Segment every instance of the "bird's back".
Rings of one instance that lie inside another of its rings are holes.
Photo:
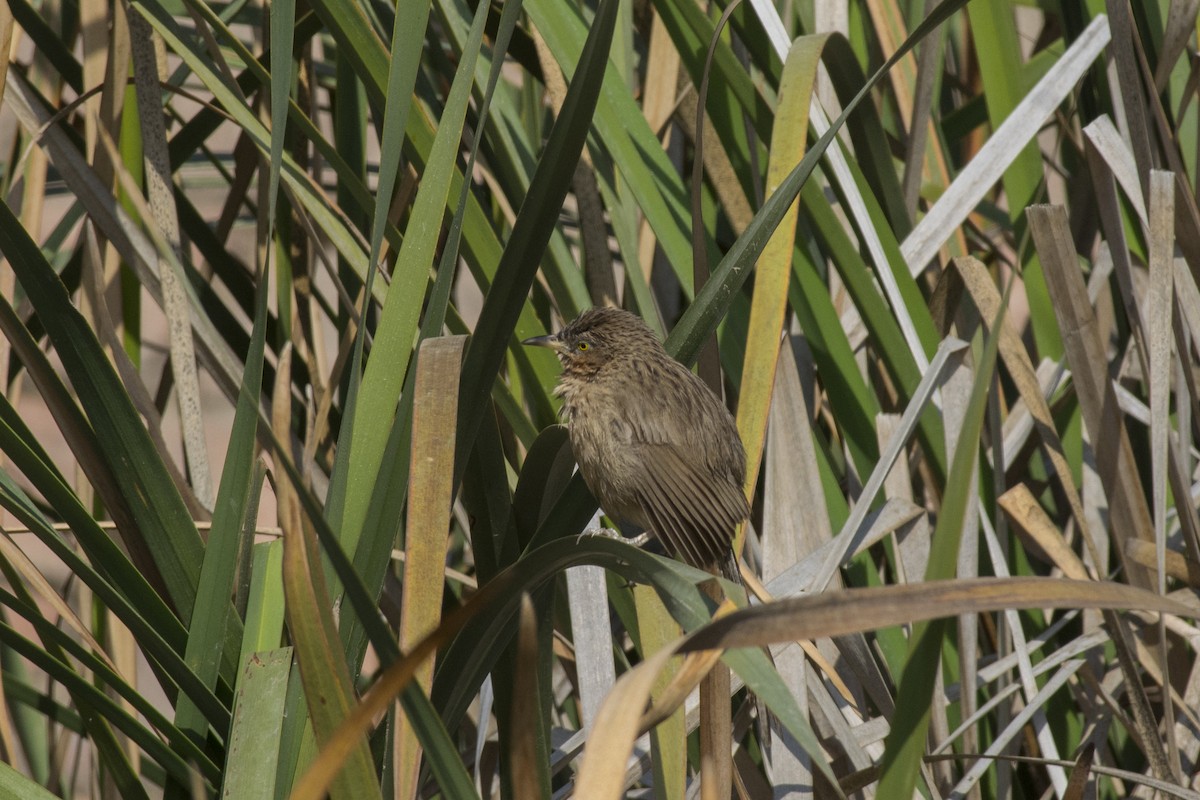
[[[742,489],[745,475],[745,454],[733,420],[726,408],[699,378],[658,348],[659,352],[632,352],[610,363],[574,386],[564,376],[565,413],[575,454],[586,481],[607,514],[633,523],[656,534],[673,554],[696,567],[725,567],[736,526],[750,514]]]

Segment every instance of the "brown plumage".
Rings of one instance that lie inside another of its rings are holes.
[[[723,572],[728,578],[739,578],[731,546],[737,525],[750,514],[743,490],[746,455],[731,414],[701,380],[671,357],[640,317],[620,309],[598,308],[586,311],[557,334],[526,340],[525,344],[551,347],[556,351],[564,369],[556,392],[563,400],[563,412],[580,472],[608,516],[630,522],[659,537],[670,553],[695,567]]]

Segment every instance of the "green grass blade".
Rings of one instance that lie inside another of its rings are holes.
[[[251,583],[248,595],[245,617],[245,626],[239,662],[244,665],[249,657],[256,652],[274,650],[280,645],[284,621],[284,602],[281,572],[282,542],[277,540],[253,545]]]
[[[269,27],[271,42],[270,59],[271,63],[270,104],[271,135],[268,167],[267,210],[267,220],[274,222],[287,127],[288,111],[293,74],[292,40],[296,13],[295,0],[274,0],[269,8]]]
[[[949,0],[940,5],[919,25],[905,42],[867,82],[805,156],[758,212],[751,224],[722,259],[710,278],[668,337],[667,348],[680,361],[691,364],[695,358],[703,341],[712,334],[750,273],[767,242],[834,137],[850,115],[871,89],[905,53],[964,4],[966,0]]]
[[[608,58],[593,60],[586,57],[585,34],[590,42],[602,18],[600,6],[594,19],[588,22],[573,11],[565,11],[562,5],[551,0],[527,0],[525,7],[561,66],[565,76],[575,84],[574,75],[583,75],[588,80],[603,78],[602,88],[595,102],[596,109],[592,122],[596,133],[595,142],[608,151],[654,231],[670,265],[683,285],[685,294],[691,294],[691,251],[687,194],[679,177],[631,96],[626,83],[612,69],[611,78],[607,74]],[[571,63],[576,52],[581,53],[578,64]],[[558,162],[557,169],[564,170],[564,162]],[[594,72],[582,72],[585,66]],[[548,150],[543,152],[543,164]]]
[[[276,795],[275,783],[280,749],[281,728],[286,719],[284,713],[287,688],[292,666],[292,648],[287,647],[253,655],[246,664],[240,678],[229,741],[228,755],[223,771],[222,789],[224,796],[248,800],[272,800]]]
[[[577,162],[589,129],[599,95],[616,16],[616,3],[612,0],[603,0],[598,9],[560,114],[551,132],[529,190],[517,218],[497,271],[497,278],[487,296],[465,356],[460,410],[464,420],[460,426],[458,475],[465,465],[465,455],[479,428],[479,419],[504,356],[538,265],[536,255],[542,252],[558,217],[573,171],[565,167]]]
[[[56,797],[36,782],[24,776],[14,768],[5,762],[0,761],[0,796],[11,798],[23,798],[23,800],[52,800]]]
[[[241,646],[240,640],[231,643],[227,634],[232,620],[239,629],[230,600],[238,564],[239,543],[250,498],[257,443],[257,429],[262,381],[267,313],[268,273],[264,270],[259,288],[253,331],[220,483],[210,532],[200,572],[196,604],[184,659],[202,681],[211,687],[216,684],[223,650],[226,645]],[[186,730],[203,736],[204,730],[203,720],[194,706],[184,702],[177,710],[176,722]]]
[[[23,600],[0,588],[0,603],[23,617],[34,629],[46,648],[46,657],[63,662],[59,654],[68,655],[96,677],[106,687],[130,704],[135,711],[149,723],[157,734],[164,737],[172,750],[202,767],[209,779],[216,779],[217,768],[197,744],[169,721],[150,699],[130,685],[105,662],[81,645],[75,639],[46,620],[29,596]],[[136,725],[140,728],[139,739],[154,738],[154,732],[132,717],[111,721],[123,729]],[[106,718],[116,706],[114,702],[113,706],[105,705],[99,712]]]
[[[347,497],[339,530],[345,549],[353,552],[358,545],[388,439],[384,431],[393,424],[397,404],[411,357],[430,269],[441,232],[450,184],[450,177],[457,156],[488,7],[481,5],[460,65],[417,194],[403,246],[398,255],[388,299],[384,306],[375,332],[371,358],[367,362],[354,412],[355,417],[349,447],[353,457],[348,460]]]
[[[121,382],[106,357],[90,326],[71,302],[61,282],[7,204],[0,204],[0,250],[6,255],[23,289],[36,309],[88,415],[106,463],[105,468],[121,479],[116,483],[137,527],[138,534],[152,555],[178,614],[186,621],[191,617],[203,548],[193,520]]]
[[[161,601],[134,570],[120,570],[115,573],[129,579],[119,591],[76,552],[74,548],[57,533],[26,494],[4,472],[0,472],[0,503],[36,535],[135,635],[147,657],[160,666],[159,677],[170,676],[169,680],[183,689],[202,710],[217,730],[224,730],[228,723],[228,712],[218,699],[187,667],[181,655],[185,634],[178,620],[167,612]],[[75,500],[55,505],[71,523],[78,540],[103,539],[109,548],[92,548],[91,553],[101,553],[109,567],[120,564],[121,554]],[[18,453],[11,456],[27,475],[38,475],[32,464]],[[51,492],[52,502],[62,499],[61,493]],[[0,425],[0,438],[7,434],[7,426]],[[11,455],[15,451],[6,444],[5,451]]]

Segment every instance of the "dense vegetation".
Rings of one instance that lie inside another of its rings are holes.
[[[0,217],[0,571],[0,795],[27,797],[278,797],[547,796],[680,798],[723,749],[701,735],[694,688],[721,653],[734,674],[732,763],[737,796],[1061,798],[1200,797],[1200,685],[1197,353],[1200,348],[1197,4],[1163,0],[750,2],[498,0],[274,2],[8,0],[0,25],[6,51]],[[702,572],[612,539],[578,536],[596,513],[556,419],[554,354],[518,346],[594,305],[616,303],[642,314],[678,358],[724,389],[748,452],[752,522],[739,540],[753,601],[726,585],[739,611],[715,605]]]

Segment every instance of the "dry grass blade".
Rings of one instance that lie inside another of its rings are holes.
[[[879,511],[866,516],[860,528],[865,531],[861,536],[855,536],[852,542],[854,550],[846,556],[854,556],[889,534],[921,516],[923,510],[908,500],[892,498]],[[768,583],[766,590],[771,596],[784,597],[795,595],[807,591],[828,559],[841,552],[842,543],[834,539],[812,552],[798,563]]]
[[[963,425],[967,417],[974,376],[972,367],[964,352],[956,355],[954,368],[949,371],[941,390],[946,452],[954,453],[958,445]],[[977,458],[971,467],[956,575],[962,579],[979,575],[979,519],[980,513],[978,485],[979,466]],[[973,615],[962,615],[957,620],[960,677],[963,684],[974,686],[978,667],[979,637],[978,618]],[[944,704],[934,704],[929,734],[936,740],[948,736],[950,724]],[[952,785],[954,777],[947,764],[934,764],[933,769],[941,786]],[[967,692],[961,696],[962,713],[968,716],[974,713],[977,704],[975,694]],[[964,733],[963,748],[979,750],[977,730],[971,729]],[[1043,724],[1038,726],[1039,742],[1054,747],[1048,728]],[[944,692],[940,686],[935,691],[935,696],[941,696]],[[994,315],[984,319],[997,319]]]
[[[1018,484],[997,499],[998,505],[1005,511],[1011,521],[1032,540],[1069,579],[1081,581],[1095,579],[1083,563],[1069,546],[1025,484]]]
[[[1147,299],[1147,343],[1151,421],[1152,511],[1156,557],[1155,571],[1157,590],[1166,594],[1167,495],[1171,457],[1169,446],[1172,433],[1170,415],[1172,360],[1171,356],[1174,314],[1175,206],[1175,176],[1170,171],[1151,171],[1149,182],[1149,261],[1150,283]],[[1175,710],[1169,689],[1162,711],[1171,776],[1180,778],[1178,746],[1175,737]],[[1171,686],[1167,633],[1161,618],[1158,627],[1158,646],[1157,659],[1163,686]]]
[[[403,651],[411,648],[437,626],[442,608],[447,535],[453,502],[454,432],[458,415],[458,380],[466,336],[426,339],[421,343],[416,368],[412,424],[411,463],[402,602],[398,642]],[[397,707],[397,729],[394,742],[396,797],[411,797],[418,789],[421,748],[411,724]],[[427,693],[432,683],[434,663],[431,659],[421,666],[415,679]]]
[[[964,730],[977,725],[1024,687],[1021,682],[1010,682],[994,688],[988,699],[975,713],[972,718],[964,719],[954,731],[930,752],[936,754],[950,749],[959,738]],[[1069,660],[1081,655],[1085,655],[1108,643],[1108,637],[1102,632],[1094,632],[1073,640],[1066,646],[1043,658],[1030,672],[1031,677],[1039,678]],[[1004,681],[1014,665],[1030,661],[1030,657],[1044,643],[1036,641],[1031,644],[1027,643],[1007,656],[988,665],[978,672],[981,686]],[[1067,613],[1053,625],[1054,629],[1060,628],[1076,618],[1077,614]],[[947,693],[947,698],[951,700],[961,695],[961,685],[953,685]],[[1030,695],[1036,694],[1036,689]]]
[[[1200,590],[1200,564],[1173,550],[1166,550],[1163,566],[1167,577],[1185,582],[1194,589]],[[1159,555],[1164,555],[1155,544],[1136,540],[1128,540],[1126,547],[1126,556],[1148,568],[1157,568]]]
[[[1156,89],[1160,92],[1165,90],[1172,71],[1171,67],[1178,62],[1180,56],[1193,36],[1196,28],[1197,13],[1200,8],[1200,0],[1176,0],[1170,4],[1154,79]]]
[[[787,336],[780,350],[774,378],[769,416],[770,436],[767,441],[765,474],[762,579],[769,583],[796,565],[805,556],[831,541],[832,532],[814,443],[810,409],[800,378],[791,338]]]
[[[1007,727],[999,733],[984,755],[988,757],[997,756],[1011,745],[1034,716],[1042,711],[1045,705],[1085,663],[1082,659],[1075,659],[1063,665],[1012,719]],[[985,757],[973,764],[956,786],[951,794],[952,798],[964,796],[983,776],[991,765]],[[1064,796],[1067,786],[1067,781],[1060,766],[1053,765],[1049,772],[1055,780],[1054,789],[1060,796]]]
[[[0,11],[0,45],[4,52],[11,52],[14,26],[14,18],[11,8],[6,4]],[[8,70],[10,65],[9,59],[3,59],[0,63],[0,104],[3,100]]]
[[[1037,673],[1031,655],[1032,650],[1020,615],[1014,609],[1005,609],[1003,617],[1008,626],[1006,632],[1012,639],[1012,651],[1017,671],[1016,679],[1011,685],[1021,687],[1024,702],[1032,704],[1040,689],[1036,677]],[[989,518],[981,514],[980,519],[992,564],[998,576],[1008,577],[1010,573],[1006,554]],[[1039,706],[1035,706],[1032,723],[1038,744],[1045,756],[1054,758],[1058,757],[1058,745],[1054,739],[1052,730],[1044,710]],[[1067,781],[1063,770],[1055,765],[1048,768],[1051,780],[1057,791],[1062,791]],[[1067,647],[1042,661],[1038,666],[1044,666],[1062,654],[1064,661],[1071,648]],[[967,674],[964,670],[963,686],[972,686],[965,680]],[[972,692],[962,692],[963,697]]]
[[[1101,116],[1084,128],[1083,132],[1090,144],[1104,161],[1126,195],[1142,223],[1146,223],[1147,213],[1141,185],[1138,179],[1137,167],[1132,154],[1108,116]]]
[[[917,275],[928,266],[951,231],[956,230],[998,180],[1005,170],[1039,130],[1031,121],[1042,121],[1056,109],[1109,42],[1110,35],[1107,17],[1099,14],[1076,39],[1064,55],[1012,112],[917,225],[901,245],[901,251],[912,274]]]
[[[1013,488],[997,501],[1023,532],[1027,534],[1047,553],[1067,576],[1075,580],[1083,580],[1088,574],[1084,565],[1068,546],[1024,485]],[[1116,649],[1121,670],[1128,684],[1128,691],[1131,697],[1137,734],[1158,769],[1167,770],[1166,758],[1157,739],[1151,731],[1154,726],[1147,699],[1135,666],[1135,660],[1124,623],[1114,612],[1105,610],[1104,618]]]
[[[1030,414],[1065,495],[1073,516],[1083,535],[1084,541],[1095,562],[1098,558],[1095,540],[1086,520],[1070,466],[1048,405],[1024,345],[1007,319],[1001,321],[999,349],[1000,355]],[[973,257],[962,257],[954,260],[954,266],[962,277],[966,288],[983,319],[996,319],[1000,309],[1001,297],[982,263]]]
[[[1154,541],[1159,554],[1156,568],[1158,592],[1165,593],[1164,563],[1166,546],[1167,476],[1168,442],[1171,426],[1169,416],[1170,405],[1172,314],[1168,311],[1174,307],[1173,273],[1174,251],[1174,177],[1171,173],[1155,170],[1150,175],[1149,260],[1150,285],[1147,300],[1147,330],[1149,361],[1149,376]]]
[[[704,681],[716,669],[729,669],[720,663],[720,651],[691,654],[654,707],[645,711],[658,677],[686,637],[663,647],[621,676],[604,702],[588,740],[575,788],[576,796],[592,798],[621,797],[625,789],[625,772],[612,766],[625,763],[636,739],[643,731],[667,718],[686,698],[694,687]],[[716,618],[721,618],[737,608],[727,600],[717,609]],[[727,793],[732,777],[732,762],[722,776]],[[723,739],[727,759],[730,755],[730,736]],[[727,691],[724,715],[728,718]],[[716,785],[707,790],[714,797]],[[704,772],[701,781],[710,773]]]
[[[1200,793],[1133,771],[1094,764],[1091,769],[1094,774],[1118,779],[1142,787],[1160,792],[1166,797],[1182,798],[1180,800],[1200,800]],[[1053,762],[1045,758],[1000,754],[991,757],[991,761],[1030,765],[1046,765],[1051,764],[1070,769],[1076,765],[1069,761]],[[848,792],[860,789],[877,779],[878,768],[872,768],[847,777],[841,781],[843,788]],[[963,753],[945,756],[936,756],[926,760],[965,759],[986,759],[982,754]]]
[[[1002,609],[1063,608],[1142,609],[1190,617],[1200,613],[1198,608],[1125,584],[1041,578],[980,578],[965,580],[951,580],[864,589],[850,589],[781,600],[771,604],[737,611],[694,632],[680,648],[681,653],[717,648],[758,647],[775,643],[842,635],[967,613],[983,613]]]
[[[794,355],[792,338],[786,336],[777,361],[768,417],[770,434],[766,443],[763,510],[762,571],[764,581],[770,582],[796,565],[802,556],[831,541],[832,534],[815,451],[810,412]],[[776,719],[772,719],[772,737],[767,756],[770,760],[771,773],[777,784],[806,785],[812,781],[811,758]],[[799,648],[777,648],[771,652],[776,668],[786,685],[799,688],[807,685],[808,663]],[[792,691],[802,711],[807,710],[808,692]],[[799,535],[780,535],[785,532],[795,532]]]
[[[195,495],[206,509],[212,510],[214,499],[211,472],[208,461],[189,306],[184,287],[185,277],[166,259],[158,263],[163,296],[163,306],[168,322],[171,370],[175,380],[184,440],[184,450]],[[152,28],[140,14],[132,14],[129,20],[134,59],[134,75],[138,101],[145,113],[140,114],[142,142],[148,164],[145,175],[148,197],[155,224],[174,253],[176,261],[183,262],[184,256],[170,175],[171,171],[163,114],[156,113],[161,103],[160,83]]]
[[[733,778],[732,748],[733,734],[731,711],[732,676],[729,667],[717,661],[702,679],[699,688],[699,715],[701,800],[723,800],[730,795]],[[714,579],[706,583],[703,588],[715,602],[722,602],[723,593]],[[729,600],[724,600],[722,608],[727,611],[734,607]]]
[[[1089,780],[1095,753],[1095,747],[1094,743],[1088,743],[1079,755],[1071,772],[1069,781],[1065,791],[1062,796],[1063,800],[1085,800],[1085,794]]]
[[[1176,257],[1173,261],[1175,291],[1179,311],[1194,346],[1200,345],[1200,291],[1187,266],[1186,262],[1182,259]]]
[[[1122,536],[1153,540],[1153,529],[1130,444],[1108,374],[1104,348],[1098,337],[1093,310],[1087,302],[1086,288],[1079,273],[1076,255],[1064,209],[1059,206],[1032,206],[1027,212],[1050,292],[1084,419],[1096,449],[1101,478],[1110,501],[1114,527]],[[1147,587],[1153,584],[1148,572],[1135,565],[1130,569],[1130,579],[1135,585]]]
[[[615,682],[616,674],[612,656],[614,644],[608,610],[607,589],[603,570],[593,565],[568,568],[566,577],[570,613],[571,617],[576,671],[579,685],[581,719],[584,728],[591,727],[604,697]]]
[[[648,731],[666,720],[679,709],[719,661],[721,654],[719,650],[694,652],[688,654],[667,685],[659,692],[651,707],[646,710],[639,724],[639,732]]]
[[[622,798],[625,790],[625,772],[621,769],[614,769],[613,765],[624,764],[637,736],[643,709],[648,701],[659,672],[674,654],[674,648],[664,648],[621,676],[601,709],[586,748],[575,786],[576,795],[598,800]]]
[[[810,591],[821,591],[827,586],[833,575],[855,549],[857,543],[866,529],[864,522],[870,507],[894,464],[904,448],[926,406],[931,400],[953,353],[967,347],[966,343],[951,337],[942,342],[905,410],[900,423],[876,465],[875,469],[863,489],[854,510],[833,542],[833,546],[810,587]]]

